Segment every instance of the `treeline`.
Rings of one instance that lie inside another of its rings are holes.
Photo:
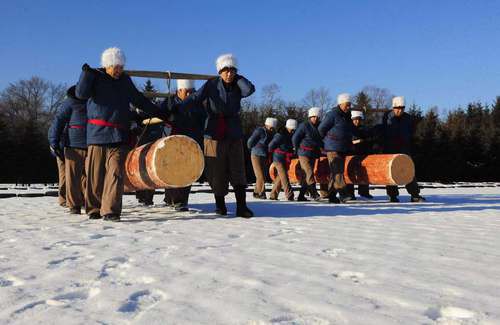
[[[500,96],[492,104],[472,103],[463,108],[457,108],[440,116],[437,108],[432,108],[425,112],[415,104],[406,109],[414,117],[415,129],[413,155],[417,168],[418,181],[437,181],[442,182],[465,181],[500,181]],[[26,80],[21,80],[11,84],[0,92],[0,151],[2,155],[0,162],[0,183],[51,183],[57,181],[57,170],[55,162],[48,149],[47,132],[54,115],[64,100],[67,86],[63,84],[55,84],[37,77]],[[282,99],[279,86],[274,84],[261,87],[260,98],[252,97],[243,103],[242,119],[244,131],[247,136],[269,116],[277,117],[282,126],[289,117],[301,121],[306,118],[308,108],[315,106],[321,107],[325,112],[335,104],[334,99],[327,89],[322,87],[308,91],[300,102],[288,102]],[[390,107],[392,95],[389,90],[368,85],[354,95],[354,109],[366,111],[366,123],[373,126],[380,122],[384,107]],[[150,81],[143,88],[149,91],[155,91]],[[253,175],[249,167],[249,179]]]

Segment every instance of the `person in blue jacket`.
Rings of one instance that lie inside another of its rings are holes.
[[[294,153],[292,137],[297,127],[297,121],[294,119],[288,119],[286,122],[285,127],[275,134],[268,146],[268,151],[272,153],[273,163],[278,174],[275,178],[270,196],[270,200],[278,200],[279,193],[283,188],[287,201],[294,201],[294,193],[289,180],[288,173],[289,166]]]
[[[84,203],[85,173],[85,160],[87,151],[86,134],[86,126],[87,122],[86,111],[86,101],[77,98],[75,94],[76,86],[72,86],[67,91],[67,97],[61,107],[57,112],[49,130],[49,143],[52,148],[57,148],[63,137],[66,137],[64,152],[65,167],[66,199],[67,205],[71,214],[80,214]]]
[[[338,95],[337,100],[338,105],[332,108],[325,116],[318,128],[319,132],[323,138],[324,144],[324,148],[326,152],[330,168],[329,199],[329,203],[336,203],[345,202],[352,199],[346,189],[346,185],[344,179],[344,170],[345,158],[352,148],[352,131],[353,127],[352,123],[350,110],[351,106],[351,99],[349,94],[345,93]],[[339,191],[339,198],[335,197]]]
[[[298,156],[300,166],[305,176],[301,180],[301,188],[296,201],[307,201],[305,195],[308,191],[310,196],[313,200],[319,200],[320,196],[316,189],[316,182],[314,176],[314,168],[315,162],[319,157],[323,146],[323,142],[317,128],[319,124],[321,116],[321,109],[317,107],[313,107],[308,110],[308,120],[300,124],[292,138],[294,149]]]
[[[108,48],[102,53],[101,60],[102,69],[91,69],[87,63],[83,65],[81,74],[76,87],[76,96],[81,99],[87,100],[87,134],[88,156],[86,161],[87,183],[85,195],[86,203],[86,211],[90,219],[97,219],[102,217],[106,220],[113,221],[120,221],[122,206],[122,198],[124,187],[124,165],[128,149],[129,134],[131,121],[134,117],[130,107],[130,103],[147,113],[164,119],[168,118],[168,114],[162,112],[141,93],[137,89],[128,75],[123,72],[125,61],[124,53],[119,48]]]
[[[216,203],[216,214],[227,215],[227,209],[225,203],[225,197],[228,193],[228,184],[232,185],[235,193],[237,206],[236,215],[247,219],[253,216],[253,212],[246,205],[246,188],[247,182],[245,172],[245,166],[243,140],[243,133],[240,115],[242,99],[251,95],[255,92],[255,87],[249,80],[239,74],[236,59],[232,54],[226,54],[218,57],[216,65],[219,76],[206,82],[202,87],[182,102],[174,105],[173,110],[181,110],[200,105],[206,100],[207,116],[204,133],[204,150],[206,166],[206,176],[214,194]]]
[[[411,155],[411,145],[413,133],[413,122],[411,116],[405,112],[405,101],[403,96],[393,97],[392,104],[392,110],[386,113],[383,118],[381,128],[383,139],[383,149],[384,153],[391,154],[401,153]],[[425,198],[420,195],[420,190],[416,179],[413,179],[410,183],[405,186],[407,191],[411,196],[411,202],[424,202]],[[398,186],[386,186],[386,190],[391,202],[399,202],[398,196],[399,194]]]
[[[268,168],[268,145],[274,135],[278,120],[276,118],[268,117],[265,121],[264,126],[256,128],[247,141],[247,146],[251,153],[251,161],[256,180],[253,196],[259,199],[266,199],[265,186],[265,179],[266,171]]]
[[[174,111],[169,119],[169,123],[171,127],[171,135],[184,135],[189,137],[196,141],[203,150],[203,136],[207,114],[203,105],[197,105],[186,109]],[[175,188],[165,189],[165,203],[177,211],[188,211],[188,203],[191,186],[181,188]],[[169,105],[181,102],[190,95],[195,92],[195,84],[194,80],[179,79],[177,82],[177,90],[174,98],[168,98],[163,101],[161,105],[162,110],[166,111],[170,110]]]

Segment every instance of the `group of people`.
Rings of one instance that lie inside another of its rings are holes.
[[[141,142],[152,141],[163,136],[166,122],[170,125],[171,134],[183,134],[196,140],[203,149],[205,157],[205,175],[215,196],[216,214],[227,215],[225,197],[229,192],[229,182],[233,187],[237,203],[236,216],[250,218],[253,214],[246,204],[246,181],[242,127],[240,117],[241,99],[255,93],[255,86],[239,73],[236,58],[231,54],[225,54],[218,57],[216,61],[218,76],[207,81],[196,91],[191,80],[178,80],[176,94],[157,105],[148,99],[136,88],[131,79],[124,71],[126,59],[122,50],[114,47],[106,49],[101,56],[101,68],[95,69],[84,63],[77,84],[69,88],[65,102],[56,114],[48,135],[50,148],[58,163],[60,188],[59,195],[59,204],[68,207],[71,214],[80,214],[83,208],[90,219],[101,219],[120,222],[124,187],[124,171],[126,155],[133,146],[135,125],[140,125],[144,119],[155,119],[160,123],[149,125],[140,138]],[[165,199],[166,203],[180,211],[186,210],[190,188],[167,189]],[[154,191],[137,192],[139,200],[145,204],[151,204]]]
[[[229,183],[233,188],[237,202],[236,216],[250,218],[253,214],[246,204],[247,177],[245,171],[243,132],[240,115],[242,99],[255,93],[255,86],[239,73],[237,59],[231,54],[220,55],[216,61],[217,77],[208,80],[196,91],[193,80],[177,80],[177,93],[167,98],[159,105],[152,102],[139,91],[124,70],[126,59],[122,50],[114,47],[105,50],[101,56],[101,68],[95,69],[84,63],[78,82],[67,90],[67,98],[57,113],[49,130],[50,151],[56,156],[59,172],[59,204],[68,207],[71,214],[80,214],[83,208],[90,219],[121,220],[125,159],[132,146],[154,141],[167,134],[179,134],[189,136],[198,142],[205,155],[205,177],[213,191],[217,215],[227,215],[225,198],[229,191]],[[297,126],[297,120],[289,119],[282,130],[276,133],[277,123],[276,118],[267,118],[264,127],[257,129],[248,140],[253,168],[257,179],[254,192],[255,197],[265,199],[265,173],[270,152],[278,173],[269,198],[276,200],[282,188],[288,201],[295,198],[287,174],[291,158],[296,154],[305,175],[297,200],[305,202],[307,194],[316,201],[320,198],[313,174],[314,161],[324,152],[328,158],[332,175],[329,187],[320,189],[330,202],[344,202],[353,198],[353,188],[346,185],[343,178],[344,158],[348,153],[366,153],[365,145],[372,132],[361,128],[362,112],[350,111],[351,102],[349,94],[340,94],[337,105],[321,119],[321,109],[314,107],[308,110],[308,120]],[[408,114],[404,113],[404,100],[400,96],[393,99],[393,110],[385,116],[381,129],[385,152],[408,152],[411,138],[411,122]],[[187,210],[190,187],[165,190],[165,203],[178,211]],[[139,202],[148,205],[153,204],[154,190],[136,192]],[[417,184],[415,180],[407,186],[413,201],[422,201]],[[397,187],[387,187],[392,202],[397,202]],[[359,194],[369,198],[368,187],[359,188]]]
[[[247,141],[247,145],[251,153],[251,160],[256,180],[253,196],[258,199],[267,199],[265,187],[266,174],[271,158],[278,175],[274,180],[269,199],[276,200],[282,188],[287,200],[307,201],[306,195],[316,201],[326,197],[330,203],[343,203],[356,199],[353,184],[346,184],[344,177],[345,159],[347,155],[366,155],[375,153],[374,146],[377,142],[383,153],[402,153],[410,155],[412,132],[412,123],[410,115],[404,111],[405,107],[404,97],[394,97],[392,101],[392,110],[384,114],[382,123],[370,128],[363,125],[364,115],[362,111],[356,110],[351,111],[351,95],[344,93],[337,96],[337,105],[327,112],[323,119],[321,108],[313,107],[308,110],[308,119],[299,125],[295,119],[288,119],[284,128],[277,129],[277,118],[267,117],[263,127],[258,127]],[[314,167],[316,160],[322,155],[327,157],[330,169],[330,181],[328,185],[320,184],[320,193],[318,192],[314,175]],[[300,167],[303,173],[300,191],[296,199],[287,174],[292,157],[298,157]],[[417,183],[415,179],[405,186],[413,202],[424,202]],[[398,186],[387,186],[386,190],[391,202],[399,202]],[[374,198],[369,192],[369,185],[358,185],[358,195],[368,199]]]

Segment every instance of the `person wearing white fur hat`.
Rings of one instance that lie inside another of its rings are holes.
[[[196,140],[203,150],[203,134],[206,117],[205,107],[202,105],[198,105],[186,109],[173,112],[169,120],[171,128],[171,135],[184,135]],[[188,202],[191,186],[181,188],[171,188],[165,190],[165,196],[164,200],[167,206],[171,207],[177,211],[188,211]],[[173,103],[180,103],[195,91],[195,80],[179,79],[177,82],[177,87],[176,96],[170,100]],[[161,106],[162,110],[169,111],[169,100],[168,98],[162,102]]]
[[[411,116],[405,112],[405,98],[401,96],[395,96],[392,101],[392,110],[384,114],[381,127],[383,138],[383,152],[389,154],[403,153],[411,156],[411,148],[413,133],[413,122]],[[420,194],[420,190],[416,179],[405,186],[407,191],[411,196],[411,202],[422,202],[426,200]],[[399,192],[397,186],[387,186],[386,190],[391,202],[399,202]]]
[[[334,107],[328,112],[318,128],[319,132],[323,138],[325,149],[330,167],[330,181],[328,190],[330,203],[336,203],[345,202],[351,199],[346,190],[346,184],[344,180],[344,170],[345,158],[352,148],[352,129],[353,127],[351,119],[351,96],[346,93],[338,94],[337,101],[338,105]],[[335,197],[339,192],[339,198]]]
[[[86,164],[87,182],[85,197],[86,211],[90,219],[97,219],[102,217],[106,220],[113,221],[120,221],[122,206],[124,163],[128,151],[129,133],[132,115],[129,106],[132,104],[151,115],[160,117],[164,116],[157,106],[150,102],[135,86],[129,76],[122,72],[126,62],[124,52],[118,48],[114,47],[105,50],[101,56],[101,69],[93,69],[87,64],[83,65],[81,74],[75,92],[77,97],[87,101],[87,141],[88,147]]]
[[[315,162],[319,157],[323,146],[323,142],[320,134],[317,128],[320,122],[322,110],[318,107],[313,107],[308,110],[308,120],[300,124],[292,138],[294,148],[297,153],[301,168],[306,176],[302,178],[301,189],[297,198],[298,201],[307,201],[304,195],[308,192],[311,198],[316,201],[320,199],[320,196],[316,188],[316,184],[313,171]]]
[[[265,191],[265,176],[269,166],[268,161],[268,145],[273,137],[277,127],[278,119],[271,117],[267,117],[263,127],[257,127],[247,141],[247,146],[251,153],[251,161],[256,181],[253,196],[259,199],[267,199]]]
[[[227,211],[225,203],[225,197],[228,193],[230,182],[234,189],[237,203],[236,216],[247,218],[253,217],[253,213],[248,207],[246,201],[246,190],[247,183],[245,169],[243,138],[243,132],[240,115],[242,99],[251,95],[256,91],[253,84],[239,73],[239,67],[235,56],[231,54],[225,54],[218,57],[216,61],[216,67],[219,77],[209,80],[197,91],[183,101],[174,105],[173,110],[181,110],[191,106],[198,106],[207,101],[207,117],[204,133],[204,147],[206,167],[206,175],[215,197],[217,214],[226,215]]]
[[[294,201],[294,194],[288,176],[288,170],[290,166],[291,160],[294,153],[292,139],[293,134],[297,128],[297,121],[294,119],[288,119],[285,124],[285,128],[280,128],[279,132],[276,133],[268,146],[268,151],[272,153],[273,163],[277,172],[277,174],[273,182],[273,186],[270,195],[270,200],[278,200],[279,193],[283,188],[287,201]]]

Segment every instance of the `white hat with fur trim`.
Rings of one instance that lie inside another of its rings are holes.
[[[195,87],[195,82],[194,80],[184,79],[178,79],[177,82],[177,89],[194,89]]]
[[[126,60],[125,56],[122,50],[116,47],[112,47],[105,50],[104,50],[101,56],[101,66],[105,68],[108,67],[120,65],[121,66],[125,66]]]
[[[364,115],[363,112],[359,111],[351,111],[351,119],[355,119],[357,118],[364,119]]]
[[[225,68],[231,68],[238,69],[238,64],[236,58],[233,54],[224,54],[220,56],[219,56],[216,61],[216,65],[217,71],[218,73]]]
[[[285,126],[287,129],[291,129],[295,130],[297,127],[297,121],[294,119],[288,119]]]
[[[339,105],[345,103],[349,103],[351,102],[351,98],[350,94],[346,93],[342,93],[337,96],[337,104]]]
[[[308,110],[308,117],[321,117],[321,108],[317,107],[313,107]]]
[[[270,127],[275,128],[277,127],[278,120],[276,118],[268,117],[267,117],[265,121],[265,125]]]
[[[393,98],[392,103],[392,107],[394,108],[401,107],[405,107],[405,100],[403,96],[397,96]]]

